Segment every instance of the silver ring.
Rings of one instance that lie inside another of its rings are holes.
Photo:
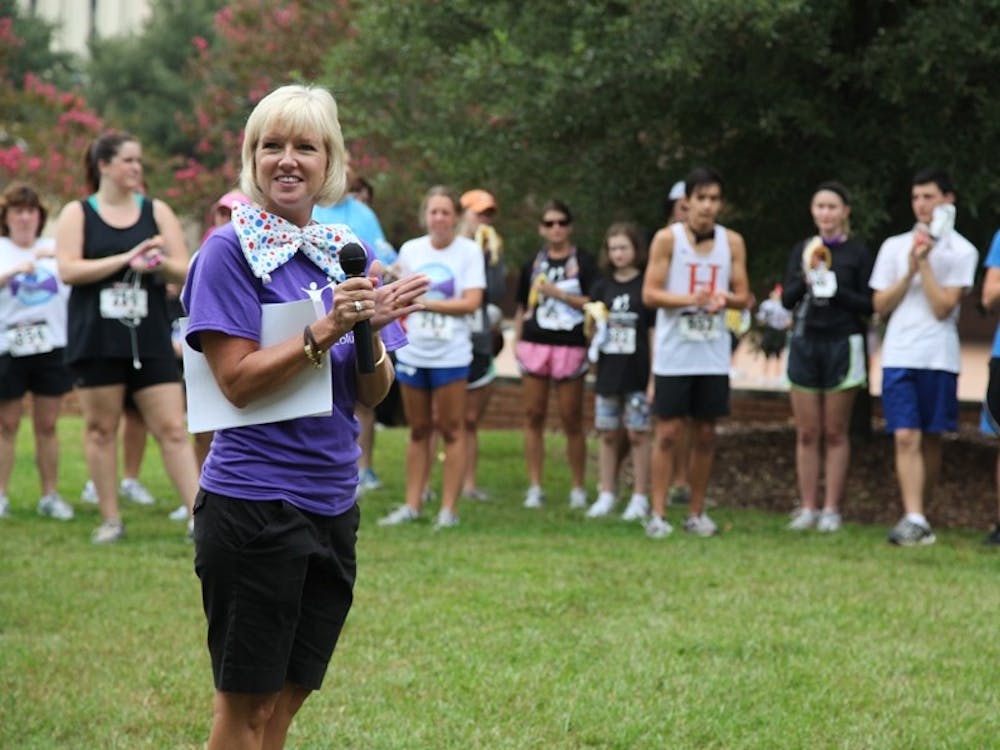
[[[360,301],[355,300],[354,303],[354,308],[356,313],[360,313],[362,310],[362,305]]]

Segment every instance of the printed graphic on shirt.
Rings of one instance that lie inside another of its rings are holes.
[[[59,290],[58,281],[53,273],[45,269],[38,269],[32,274],[17,274],[9,284],[12,295],[24,306],[34,306],[46,304],[56,296]]]

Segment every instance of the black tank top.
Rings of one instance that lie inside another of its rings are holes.
[[[119,320],[102,318],[100,314],[100,295],[102,290],[124,281],[127,267],[95,283],[73,286],[68,305],[68,340],[65,359],[69,363],[90,359],[133,358],[130,329]],[[122,253],[159,232],[154,218],[152,201],[142,197],[140,218],[133,226],[118,229],[106,224],[88,200],[81,200],[84,216],[83,258],[94,259]],[[139,359],[156,358],[174,358],[166,302],[165,285],[159,274],[141,274],[141,285],[148,293],[148,314],[135,329]]]

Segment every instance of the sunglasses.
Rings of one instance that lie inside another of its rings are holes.
[[[568,227],[572,222],[568,219],[562,218],[564,219],[546,220],[542,220],[541,224],[547,228],[551,228],[557,225],[561,227]]]

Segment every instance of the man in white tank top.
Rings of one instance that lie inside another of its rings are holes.
[[[689,471],[691,494],[684,530],[706,537],[717,533],[717,527],[704,511],[705,496],[714,457],[715,420],[729,414],[730,339],[724,321],[725,308],[744,309],[750,304],[745,244],[740,234],[715,223],[723,204],[722,181],[718,174],[707,168],[697,168],[685,180],[689,211],[686,219],[658,231],[653,239],[643,285],[643,303],[657,310],[652,370],[656,377],[653,407],[656,423],[652,459],[652,514],[645,528],[650,537],[664,537],[673,530],[665,518],[666,495],[672,481],[674,452],[686,419],[691,419],[692,447]]]

